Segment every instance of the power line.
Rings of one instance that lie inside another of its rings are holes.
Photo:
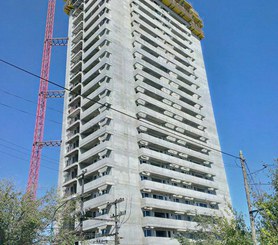
[[[25,152],[23,152],[16,148],[3,144],[0,143],[0,146],[2,146],[9,149],[25,155],[26,155],[26,151],[30,152],[29,149],[23,147],[19,147],[22,148]],[[54,159],[44,156],[42,157],[44,161],[54,164],[56,164],[57,167],[57,163],[58,161]],[[18,145],[14,144],[14,145],[18,147]],[[0,140],[2,141],[1,137]],[[47,159],[49,160],[46,160]]]
[[[252,174],[251,173],[249,166],[245,158],[245,164],[247,168],[247,171],[250,173],[246,176],[248,177],[250,182],[255,183],[255,181]],[[255,189],[255,191],[256,191],[259,196],[261,192],[259,191],[261,190],[259,190],[257,185],[254,185]]]
[[[253,183],[249,185],[260,186],[270,186],[273,184],[269,183]]]
[[[7,104],[0,102],[0,105],[7,108],[12,109],[25,114],[29,115],[36,116],[36,115],[27,111],[20,109],[17,108]],[[49,121],[53,123],[61,125],[62,123],[49,119],[46,119]]]
[[[0,149],[0,153],[1,153],[14,158],[17,159],[22,160],[27,162],[30,161],[24,158],[19,157],[15,155],[8,153],[4,151],[1,151]],[[44,165],[42,163],[41,166],[45,168],[53,171],[58,172],[58,170]]]
[[[138,120],[138,118],[125,112],[124,112],[112,107],[108,107],[107,105],[95,100],[83,95],[81,95],[57,83],[50,80],[48,80],[36,74],[16,65],[2,59],[0,59],[1,62],[7,65],[23,72],[32,76],[43,80],[55,86],[65,90],[71,93],[72,94],[79,95],[83,98],[88,99],[88,100],[105,107],[121,114],[133,119]],[[178,135],[174,132],[164,128],[164,131],[169,132],[178,136],[179,137],[184,139],[190,142],[198,145],[210,150],[212,150],[237,159],[241,159],[239,157],[233,154],[226,152],[223,151],[201,143],[189,138],[179,135]],[[148,122],[142,121],[146,124],[157,128],[159,127]]]
[[[0,92],[1,92],[8,95],[22,100],[33,104],[37,104],[37,102],[33,101],[18,95],[10,92],[6,90],[0,88]],[[64,114],[63,113],[63,112],[52,107],[48,107],[50,106],[46,107],[51,110],[56,112]]]
[[[260,169],[253,172],[247,175],[254,175],[263,171],[266,170],[266,169],[268,166],[264,164],[263,166],[264,167]]]

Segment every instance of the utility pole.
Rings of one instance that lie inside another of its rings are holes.
[[[115,245],[119,245],[120,244],[119,229],[120,229],[119,224],[119,218],[127,213],[126,212],[126,211],[127,210],[118,212],[118,204],[124,201],[124,198],[121,198],[117,199],[113,202],[112,203],[108,203],[108,207],[114,205],[115,211],[115,213],[110,217],[114,219],[115,227],[115,233],[111,234],[111,235],[115,237],[114,242]]]
[[[109,217],[112,219],[106,219],[100,218],[94,217],[96,218],[92,218],[84,217],[87,219],[105,221],[113,221],[114,223],[115,228],[115,232],[111,234],[107,235],[108,236],[114,236],[114,243],[115,245],[119,245],[121,237],[119,237],[119,231],[120,227],[119,225],[120,221],[119,218],[124,215],[126,214],[126,210],[118,212],[118,204],[124,201],[124,198],[119,198],[112,202],[108,202],[107,204],[107,208],[114,206],[114,209],[115,213]]]
[[[87,171],[87,169],[84,170],[83,169],[81,174],[77,176],[77,179],[81,179],[81,187],[80,204],[80,216],[79,220],[80,224],[79,222],[80,228],[80,236],[82,233],[83,229],[83,225],[84,209],[84,183],[85,175]]]
[[[256,245],[257,245],[256,233],[255,226],[255,220],[253,214],[252,206],[250,196],[250,192],[247,177],[247,175],[245,163],[245,159],[243,155],[242,151],[240,151],[240,158],[242,170],[243,171],[244,183],[248,208],[249,213],[250,221],[252,236],[253,244]]]

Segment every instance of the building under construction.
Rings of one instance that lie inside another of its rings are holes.
[[[220,149],[201,47],[201,41],[204,37],[202,20],[190,4],[184,0],[68,0],[64,9],[69,16],[69,33],[66,75],[66,87],[70,89],[65,95],[61,154],[59,172],[59,188],[61,195],[70,199],[82,194],[84,217],[82,224],[82,231],[86,238],[93,244],[101,239],[102,245],[115,238],[111,234],[120,232],[115,244],[130,245],[174,245],[179,244],[174,238],[178,232],[184,232],[188,238],[192,238],[192,231],[196,230],[195,215],[221,215],[230,203],[230,197],[221,153],[210,149]],[[117,204],[120,214],[116,227],[111,218],[115,211],[111,203],[125,199]]]

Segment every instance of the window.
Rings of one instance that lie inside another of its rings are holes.
[[[207,204],[201,203],[199,203],[199,206],[202,207],[207,207]]]
[[[147,193],[142,193],[142,197],[144,198],[149,197],[149,194]]]
[[[146,176],[141,176],[141,180],[147,180],[149,178]]]
[[[145,231],[144,229],[144,235],[145,237],[149,237],[152,236],[152,233],[150,229],[146,229]]]
[[[156,233],[156,237],[167,237],[167,232],[165,231],[161,231],[157,230]]]
[[[165,213],[155,212],[154,215],[156,217],[161,218],[165,218]]]
[[[149,216],[151,216],[150,211],[143,211],[143,215],[144,217]]]
[[[173,217],[177,220],[181,220],[181,218],[182,220],[181,215],[176,215]]]

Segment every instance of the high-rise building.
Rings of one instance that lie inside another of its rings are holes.
[[[173,245],[178,244],[174,237],[178,231],[183,231],[190,237],[192,231],[196,230],[195,215],[220,215],[230,202],[230,197],[221,153],[212,149],[220,149],[200,41],[204,37],[202,29],[203,24],[198,14],[186,0],[68,0],[65,10],[69,15],[69,38],[66,77],[66,87],[73,91],[65,96],[63,129],[59,181],[59,188],[62,195],[72,197],[82,194],[82,179],[76,177],[84,171],[84,209],[87,217],[96,218],[82,221],[83,233],[94,242],[98,239],[107,240],[115,238],[106,235],[115,232],[115,224],[110,220],[115,211],[114,206],[107,204],[124,197],[124,202],[116,204],[119,211],[126,210],[126,214],[119,217],[119,227],[120,245]]]

